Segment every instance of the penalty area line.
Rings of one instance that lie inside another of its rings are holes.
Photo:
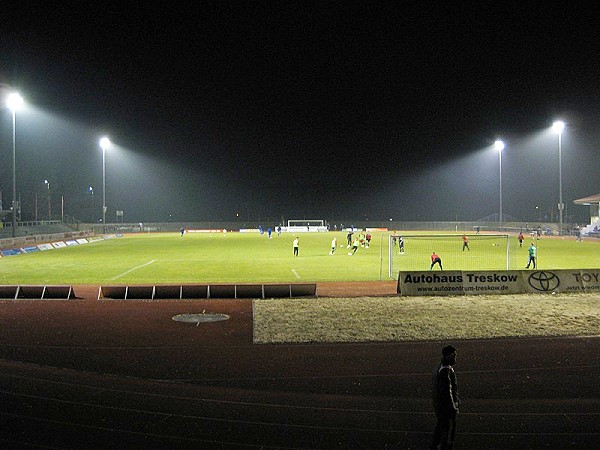
[[[295,269],[291,269],[292,273],[296,276],[297,279],[301,279],[300,275],[299,275]]]
[[[122,273],[112,278],[111,280],[115,280],[132,272],[138,269],[142,268],[151,264],[155,262],[157,260],[152,260],[144,264],[137,266]]]

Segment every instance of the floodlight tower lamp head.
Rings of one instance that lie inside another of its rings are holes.
[[[100,147],[104,150],[108,149],[111,145],[111,144],[110,140],[106,137],[104,137],[100,139]]]
[[[18,110],[22,108],[24,101],[20,94],[16,93],[12,93],[7,96],[6,103],[7,106],[13,113]]]
[[[500,152],[505,148],[505,143],[501,140],[496,140],[494,144],[495,149]]]
[[[557,133],[560,134],[562,133],[565,127],[565,123],[562,121],[555,121],[552,126],[552,130]]]

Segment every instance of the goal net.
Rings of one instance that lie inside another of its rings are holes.
[[[431,265],[431,256],[433,252],[440,256],[444,270],[509,270],[518,268],[519,246],[516,238],[511,240],[508,234],[466,234],[466,245],[462,235],[458,234],[446,235],[416,235],[390,234],[388,243],[389,253],[389,277],[396,279],[399,271],[418,271],[429,270]],[[526,248],[522,248],[523,252],[523,265],[527,260]],[[439,266],[435,265],[434,270],[439,270]]]
[[[324,220],[309,220],[304,219],[300,220],[287,220],[287,232],[319,232],[328,231]]]

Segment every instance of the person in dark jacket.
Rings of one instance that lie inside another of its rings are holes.
[[[437,422],[432,443],[429,449],[451,449],[455,437],[456,425],[456,417],[459,411],[459,400],[456,377],[454,369],[454,365],[456,361],[456,350],[453,346],[449,345],[442,349],[442,358],[440,363],[435,368],[433,375],[432,396]]]

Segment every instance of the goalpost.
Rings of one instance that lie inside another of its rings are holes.
[[[316,219],[309,220],[305,219],[295,219],[287,221],[287,227],[286,231],[291,232],[321,232],[328,231],[324,220]]]
[[[463,235],[457,234],[416,235],[412,234],[390,234],[388,238],[389,262],[389,277],[395,279],[400,271],[418,271],[429,270],[431,262],[430,256],[434,251],[441,257],[444,270],[509,270],[517,267],[518,247],[517,241],[511,242],[509,234],[467,234],[468,246],[463,246]]]

